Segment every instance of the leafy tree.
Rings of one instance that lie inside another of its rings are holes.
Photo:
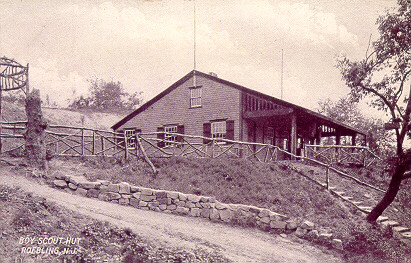
[[[142,92],[136,92],[130,95],[130,94],[124,91],[122,83],[113,81],[107,82],[101,79],[93,79],[89,80],[90,84],[89,90],[91,95],[88,97],[81,96],[75,100],[70,106],[71,108],[82,109],[106,110],[113,111],[126,110],[130,110],[134,109],[141,104],[142,100],[141,96]]]
[[[121,108],[123,103],[122,98],[125,94],[121,82],[112,82],[114,81],[106,82],[101,79],[96,79],[94,80],[90,80],[91,85],[90,89],[92,101],[92,105],[97,109],[116,109]]]
[[[384,15],[378,18],[377,22],[379,33],[379,38],[368,47],[365,58],[359,61],[352,61],[345,57],[340,59],[337,66],[340,70],[343,79],[351,90],[350,94],[353,99],[357,101],[368,96],[372,100],[371,105],[376,108],[387,112],[391,118],[392,124],[399,124],[394,130],[396,145],[396,158],[393,169],[389,186],[383,198],[373,209],[367,217],[367,221],[374,222],[391,203],[395,198],[403,181],[411,176],[406,173],[411,163],[411,151],[403,146],[406,136],[410,134],[411,96],[410,78],[411,70],[411,5],[406,1],[400,1],[395,9],[390,10]]]
[[[365,117],[358,107],[358,103],[353,101],[348,97],[341,98],[337,101],[332,101],[331,99],[327,99],[319,103],[317,110],[318,112],[331,118],[334,120],[341,122],[356,128],[364,132],[367,136],[367,142],[369,143],[369,147],[376,153],[381,155],[390,156],[392,155],[392,150],[394,141],[392,133],[388,131],[384,128],[384,124],[381,119]]]

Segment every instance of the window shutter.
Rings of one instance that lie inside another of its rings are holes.
[[[177,133],[180,134],[184,134],[184,125],[178,125],[177,128]],[[177,136],[177,142],[183,142],[183,136]]]
[[[226,123],[226,139],[230,140],[234,140],[234,120],[227,120]]]
[[[211,136],[211,123],[204,123],[203,126],[203,137],[207,137],[210,138]],[[212,140],[204,139],[203,139],[203,143],[206,144],[207,144]]]
[[[157,139],[164,140],[165,138],[165,137],[164,133],[158,133],[157,135]],[[165,146],[165,142],[163,141],[159,141],[157,144],[158,147],[163,148]],[[157,132],[164,132],[164,127],[158,127],[157,130]]]

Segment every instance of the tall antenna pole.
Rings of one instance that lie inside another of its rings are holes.
[[[194,66],[193,64],[194,69],[193,76],[193,86],[196,87],[196,77],[195,73],[196,67],[196,5],[195,0],[193,2],[194,7],[193,28],[193,35],[194,33],[193,40],[193,60]]]
[[[283,99],[283,53],[284,53],[282,48],[281,53],[281,99]]]

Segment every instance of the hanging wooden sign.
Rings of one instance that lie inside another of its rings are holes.
[[[385,128],[387,130],[399,129],[400,126],[398,122],[394,123],[385,123],[384,129]]]

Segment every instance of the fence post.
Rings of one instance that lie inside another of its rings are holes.
[[[124,137],[125,153],[125,160],[129,159],[128,158],[128,139],[126,134],[126,130],[124,130]]]
[[[92,130],[92,141],[93,139],[92,144],[92,155],[95,155],[95,132],[96,131]]]
[[[266,153],[264,161],[265,164],[268,160],[268,158],[270,151],[270,149],[268,145],[264,147],[266,147]]]
[[[104,148],[104,138],[105,137],[101,136],[101,143],[102,155],[104,156],[105,155]]]
[[[326,171],[326,189],[329,190],[329,166],[327,166]]]
[[[215,141],[213,139],[211,142],[211,157],[214,158],[214,145]]]
[[[84,128],[81,128],[81,154],[83,157],[84,153]]]
[[[58,148],[58,143],[60,142],[56,141],[56,155],[59,155]]]

